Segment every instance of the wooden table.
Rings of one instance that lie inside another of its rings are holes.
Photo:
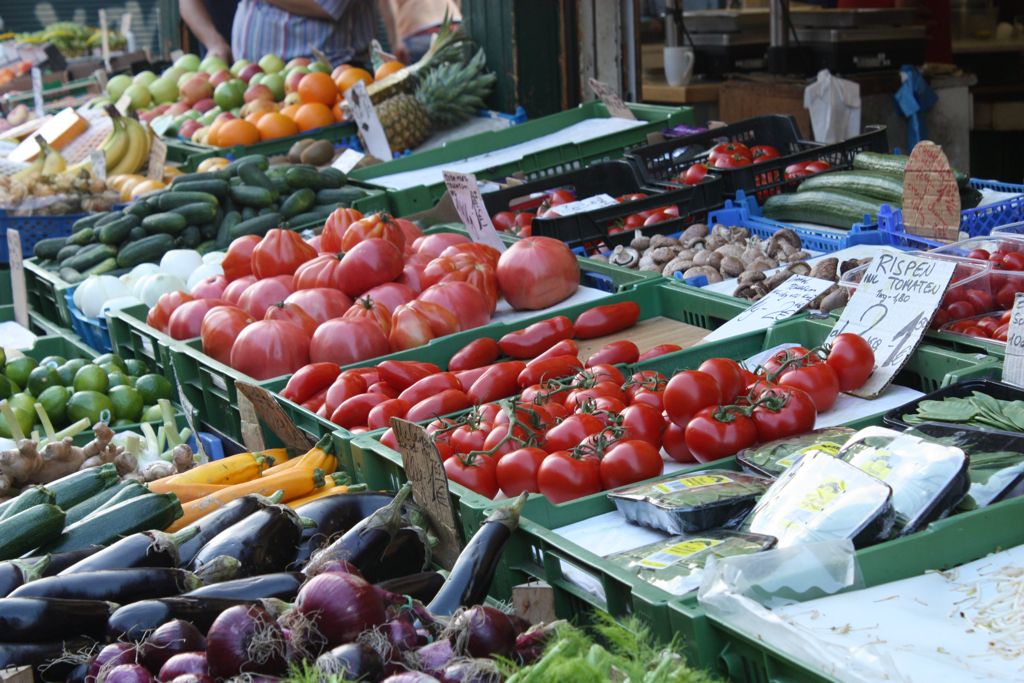
[[[684,86],[669,86],[663,76],[653,76],[645,74],[643,79],[641,95],[643,101],[655,103],[676,104],[718,103],[721,82],[694,82]]]

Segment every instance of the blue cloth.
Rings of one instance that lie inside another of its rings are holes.
[[[908,149],[912,149],[920,140],[928,138],[926,112],[937,103],[938,97],[915,66],[905,65],[900,68],[904,81],[894,95],[895,104],[898,110],[907,120],[907,143]]]

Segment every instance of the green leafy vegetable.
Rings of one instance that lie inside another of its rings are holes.
[[[970,397],[950,397],[940,400],[927,400],[919,402],[915,412],[903,416],[904,421],[911,426],[928,422],[943,422],[991,428],[1014,432],[1024,432],[1024,401],[1000,400],[975,390]]]

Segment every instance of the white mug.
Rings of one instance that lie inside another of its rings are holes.
[[[679,46],[666,46],[663,50],[664,69],[667,83],[671,86],[680,86],[687,85],[692,78],[695,59],[694,51],[691,47]]]

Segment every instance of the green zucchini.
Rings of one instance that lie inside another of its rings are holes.
[[[42,545],[52,542],[61,535],[66,515],[60,507],[52,504],[40,504],[27,509],[0,522],[0,560],[14,559]]]
[[[131,241],[138,241],[144,239],[148,234],[145,229],[140,225],[133,228],[129,233],[128,239]]]
[[[117,211],[113,211],[107,212],[92,228],[99,228],[118,220],[124,216],[124,212],[119,210]]]
[[[147,195],[144,201],[136,201],[124,209],[125,214],[131,215],[141,219],[153,212],[155,209],[156,201],[151,195]]]
[[[151,235],[161,233],[173,235],[180,234],[188,224],[188,220],[181,214],[168,211],[164,213],[154,214],[146,217],[141,224],[144,229]]]
[[[192,182],[203,182],[211,180],[221,180],[226,181],[230,179],[232,173],[225,169],[216,169],[218,170],[203,172],[195,172],[181,175],[173,178],[171,184],[172,191],[179,185]]]
[[[206,193],[220,197],[226,196],[230,185],[226,179],[207,179],[207,180],[176,183],[172,186],[171,191],[175,193],[184,192],[201,192]]]
[[[144,262],[158,262],[164,253],[173,247],[174,239],[171,235],[161,233],[150,235],[140,240],[124,245],[117,254],[117,265],[122,268],[130,268]]]
[[[796,192],[802,192],[818,190],[847,192],[884,201],[898,208],[902,205],[903,191],[902,179],[889,174],[872,171],[832,171],[811,176],[802,181]]]
[[[180,238],[182,242],[182,246],[189,249],[193,249],[201,243],[202,239],[202,235],[200,229],[196,226],[190,225],[182,232]]]
[[[316,202],[319,205],[334,204],[344,204],[348,206],[353,202],[368,195],[366,191],[352,186],[345,186],[345,187],[334,189],[322,189],[316,192]]]
[[[209,222],[198,226],[202,241],[213,240],[215,239],[218,232],[218,222]]]
[[[84,276],[80,272],[73,268],[65,266],[60,266],[58,273],[59,277],[65,282],[69,284],[76,284],[84,280]]]
[[[201,255],[206,255],[206,254],[220,249],[217,243],[214,239],[206,239],[194,248]]]
[[[166,494],[147,494],[126,500],[67,527],[59,537],[44,545],[43,552],[56,553],[80,549],[93,545],[105,546],[123,537],[137,532],[155,529],[162,530],[184,514],[177,498],[172,492]]]
[[[117,255],[117,249],[111,245],[103,244],[95,244],[84,249],[65,261],[61,262],[61,267],[69,267],[82,272],[98,264],[106,259]]]
[[[94,265],[83,272],[83,276],[88,277],[92,275],[100,275],[112,272],[117,269],[117,262],[115,257],[108,257],[99,263]]]
[[[230,196],[235,202],[244,206],[249,206],[257,208],[269,207],[276,200],[275,193],[271,190],[265,188],[245,185],[230,188]]]
[[[321,181],[327,185],[325,187],[337,189],[347,184],[348,180],[346,174],[339,169],[328,166],[319,170]]]
[[[68,237],[55,237],[53,238],[47,238],[37,241],[33,248],[33,254],[36,258],[43,259],[56,259],[61,249],[65,247]]]
[[[55,257],[55,259],[59,264],[72,257],[84,248],[74,244],[67,244],[59,250]]]
[[[119,494],[123,490],[131,484],[136,482],[121,482],[104,489],[92,496],[66,510],[67,517],[64,523],[69,526],[80,521],[86,517]]]
[[[110,508],[120,504],[128,500],[142,496],[150,493],[148,488],[136,481],[129,481],[115,491],[114,495],[80,519],[88,519]]]
[[[257,235],[261,236],[265,235],[267,231],[280,225],[283,219],[281,213],[275,213],[254,217],[240,222],[233,226],[229,232],[231,240],[247,235]]]
[[[881,206],[884,202],[866,197],[842,192],[815,190],[790,194],[774,195],[767,200],[763,208],[764,216],[775,220],[803,222],[848,229],[856,223],[863,223],[866,215],[872,220],[876,217]]]
[[[43,486],[36,485],[23,489],[19,495],[8,502],[4,504],[3,508],[0,512],[0,522],[12,516],[37,505],[46,504],[54,504],[55,496],[53,492]]]
[[[226,212],[219,225],[216,237],[217,246],[221,248],[227,248],[232,240],[231,233],[233,227],[241,221],[241,215],[236,211]]]
[[[49,483],[46,487],[55,495],[55,504],[66,510],[107,488],[116,484],[119,478],[114,464],[105,464],[99,467],[90,468],[72,473]]]
[[[885,154],[870,152],[860,152],[854,156],[853,165],[854,170],[864,170],[881,172],[899,176],[901,180],[905,172],[906,165],[909,160],[909,156],[903,155]],[[952,169],[955,181],[960,188],[969,186],[969,176],[958,170]]]
[[[290,186],[295,189],[307,188],[315,190],[324,189],[328,187],[333,187],[333,182],[328,178],[322,177],[320,171],[311,166],[293,166],[285,172],[284,177]]]
[[[312,189],[306,188],[301,188],[288,195],[285,200],[281,203],[280,213],[287,218],[303,213],[311,209],[315,203],[316,199],[316,194]]]
[[[140,217],[132,214],[126,214],[117,220],[98,227],[96,231],[99,242],[110,245],[116,245],[121,243],[126,240],[132,228],[136,227],[140,222]]]

